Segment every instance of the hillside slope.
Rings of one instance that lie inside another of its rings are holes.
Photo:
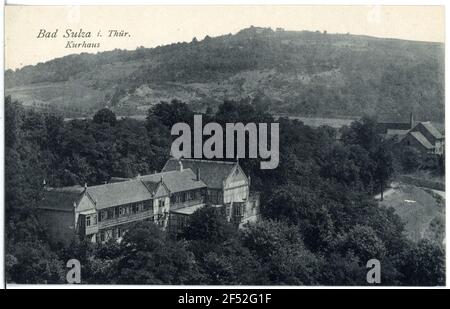
[[[237,33],[188,43],[178,43],[150,49],[140,47],[134,51],[113,50],[105,53],[72,55],[5,73],[5,91],[27,105],[46,104],[72,113],[89,114],[100,107],[108,105],[121,114],[143,114],[150,105],[176,98],[191,104],[194,109],[205,110],[208,106],[213,108],[224,100],[248,100],[275,113],[287,113],[306,116],[358,116],[383,112],[414,112],[417,119],[440,121],[444,118],[444,44],[376,38],[361,36],[302,31],[298,32],[251,27]]]

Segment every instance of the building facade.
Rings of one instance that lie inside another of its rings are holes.
[[[419,134],[428,141],[428,143],[432,145],[432,153],[437,154],[443,154],[444,152],[444,136],[429,122],[420,122],[411,130],[411,134],[413,132],[421,133]]]
[[[242,227],[245,223],[254,222],[258,220],[260,216],[260,202],[259,193],[250,191],[250,180],[237,162],[188,159],[184,159],[178,160],[171,157],[166,163],[162,171],[164,172],[177,170],[187,168],[197,171],[199,178],[203,180],[207,187],[205,199],[207,204],[212,207],[223,207],[227,220],[233,223],[238,227]],[[178,230],[186,224],[187,217],[197,209],[193,207],[190,209],[171,210],[171,232],[176,234]]]
[[[228,220],[240,227],[245,223],[256,221],[259,217],[259,195],[255,193],[250,193],[250,182],[238,163],[230,162],[195,160],[180,160],[170,159],[166,164],[162,172],[148,175],[138,176],[132,179],[114,179],[115,182],[94,186],[79,186],[59,188],[44,188],[44,197],[40,204],[40,218],[44,221],[53,240],[67,244],[76,236],[86,238],[94,242],[105,242],[112,239],[120,241],[122,237],[133,223],[140,221],[149,221],[159,225],[175,237],[186,224],[189,216],[199,209],[205,206],[216,207],[223,207]]]

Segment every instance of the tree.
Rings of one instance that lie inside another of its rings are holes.
[[[361,265],[359,258],[355,256],[354,252],[349,252],[342,255],[336,252],[332,252],[327,258],[321,271],[321,284],[328,285],[339,285],[343,286],[350,285],[357,285],[361,286],[367,283],[366,278],[367,269],[366,269],[365,265]]]
[[[190,109],[187,104],[178,100],[174,99],[170,103],[164,102],[157,104],[152,108],[148,112],[147,121],[151,120],[152,116],[154,116],[164,125],[170,129],[175,123],[181,122],[188,123],[192,123],[194,113]]]
[[[374,151],[381,142],[381,138],[377,131],[377,124],[375,119],[367,117],[364,117],[360,120],[352,122],[349,128],[343,128],[342,133],[342,139],[345,144],[352,145],[359,145],[365,149],[370,152]]]
[[[125,235],[121,243],[122,253],[117,265],[117,282],[123,284],[194,284],[198,277],[198,271],[193,254],[187,250],[186,243],[180,241],[176,242],[169,239],[166,234],[157,226],[153,223],[145,222],[140,222],[131,228]]]
[[[406,146],[408,147],[404,147],[402,152],[401,153],[401,162],[403,169],[407,172],[412,172],[416,170],[420,167],[421,157],[420,151],[413,147],[412,147]]]
[[[116,115],[111,110],[107,108],[104,108],[100,110],[94,115],[93,120],[95,123],[102,124],[106,123],[110,125],[110,126],[114,126],[116,124],[117,120]]]
[[[371,227],[359,225],[357,225],[342,237],[341,243],[337,246],[345,253],[352,251],[360,260],[362,264],[364,264],[371,259],[375,259],[382,260],[386,254],[386,249],[381,239],[377,236],[375,232]]]
[[[373,152],[372,159],[375,163],[375,167],[376,165],[374,176],[380,187],[380,192],[381,196],[380,200],[383,200],[383,193],[385,185],[394,171],[393,166],[393,157],[391,152],[387,148],[385,144],[382,144]]]
[[[445,285],[445,253],[444,249],[441,245],[435,244],[427,240],[420,240],[417,244],[413,244],[406,252],[403,258],[403,266],[399,267],[404,277],[402,283],[406,285],[421,286],[430,286]]]
[[[262,211],[267,218],[278,220],[285,223],[297,226],[300,231],[305,242],[309,247],[314,250],[319,248],[325,246],[334,233],[334,227],[331,218],[327,209],[328,200],[319,198],[317,194],[309,188],[303,188],[297,185],[290,184],[275,188],[271,195],[267,196],[266,204]]]
[[[269,284],[282,284],[311,285],[318,284],[320,280],[321,259],[308,250],[304,245],[301,236],[295,226],[288,226],[282,222],[265,220],[254,225],[251,225],[243,231],[242,239],[243,243],[257,258],[264,268],[263,271],[267,273]]]
[[[209,250],[204,247],[205,251],[197,255],[196,259],[201,270],[203,283],[206,284],[220,285],[224,284],[243,285],[267,284],[268,280],[265,268],[250,251],[248,248],[244,247],[239,238],[234,238],[215,246]],[[204,242],[198,241],[194,241],[199,245]]]
[[[22,124],[22,110],[19,103],[11,100],[11,96],[7,96],[5,99],[5,105],[4,103],[5,109],[4,113],[5,119],[5,146],[10,148],[14,147],[21,137],[21,133],[20,128]]]
[[[16,243],[10,247],[9,253],[7,274],[11,281],[10,282],[25,284],[50,284],[65,283],[65,265],[50,249],[47,245],[39,241],[33,241],[31,242],[24,242]]]
[[[236,237],[237,233],[236,227],[226,220],[223,210],[219,208],[206,206],[194,212],[189,218],[186,226],[182,232],[183,237],[188,240],[193,240],[204,241],[210,244],[219,244],[234,237]]]

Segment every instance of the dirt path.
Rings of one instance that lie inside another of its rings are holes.
[[[397,188],[398,190],[398,186],[399,184],[395,182],[392,182],[387,189],[383,191],[383,198],[385,198],[394,193]],[[374,196],[375,201],[376,200],[380,200],[381,198],[381,194],[378,194]]]

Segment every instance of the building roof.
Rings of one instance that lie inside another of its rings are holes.
[[[216,189],[223,189],[223,182],[231,173],[237,163],[236,162],[224,161],[201,160],[197,159],[180,159],[184,169],[188,168],[195,172],[200,171],[200,177],[209,188]],[[163,168],[163,172],[168,171],[180,170],[179,160],[174,158],[170,158],[166,163]]]
[[[202,180],[196,181],[196,174],[192,170],[188,168],[189,169],[183,169],[183,171],[177,170],[171,170],[153,174],[142,176],[139,178],[145,183],[157,183],[162,180],[171,193],[181,192],[195,189],[204,188],[207,186]]]
[[[441,133],[430,123],[432,122],[420,122],[420,124],[421,124],[427,129],[429,133],[437,139],[442,139],[443,137]]]
[[[89,187],[86,189],[88,194],[93,201],[97,209],[101,209],[120,205],[141,202],[147,200],[152,199],[152,194],[140,179],[131,180]]]
[[[410,122],[410,116],[409,114],[391,113],[382,113],[384,114],[379,114],[377,117],[377,122],[380,123],[386,123],[386,124],[390,123],[394,123],[409,124]]]
[[[412,136],[423,146],[428,149],[433,149],[434,147],[425,137],[422,133],[418,132],[414,132],[412,131],[408,133]]]
[[[142,180],[142,183],[146,186],[150,193],[155,194],[156,191],[160,182],[152,181],[148,181]]]
[[[111,177],[109,181],[110,183],[119,182],[130,180],[130,178],[118,177]]]
[[[174,210],[170,210],[171,214],[172,213],[183,215],[190,215],[194,213],[197,210],[205,206],[205,204],[201,203],[203,204],[199,204],[182,208],[181,208]]]
[[[53,209],[70,210],[74,208],[74,202],[78,204],[82,196],[86,193],[94,205],[97,210],[122,205],[140,202],[152,199],[161,181],[167,188],[172,193],[180,192],[202,188],[206,188],[206,184],[201,180],[197,181],[195,173],[190,169],[185,169],[182,171],[177,170],[141,176],[137,178],[111,183],[87,187],[86,188],[79,186],[47,189],[41,204],[41,208]]]
[[[74,187],[54,188],[50,188],[46,189],[43,195],[43,198],[40,203],[39,208],[44,209],[51,209],[65,211],[70,211],[74,210],[74,203],[77,204],[84,190],[84,188],[80,186],[72,186]]]
[[[386,135],[388,135],[403,136],[407,134],[410,130],[393,129],[387,129]]]

